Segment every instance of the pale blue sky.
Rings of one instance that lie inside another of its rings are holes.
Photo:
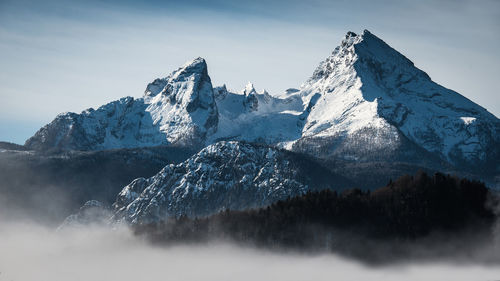
[[[316,65],[334,49],[348,30],[356,32],[368,29],[405,55],[437,82],[460,93],[484,107],[494,114],[500,117],[500,84],[497,80],[500,75],[500,0],[482,1],[371,1],[367,0],[347,1],[230,1],[226,0],[206,1],[0,1],[0,140],[22,143],[40,127],[49,122],[60,112],[71,111],[79,112],[89,107],[95,107],[124,96],[141,97],[147,83],[158,77],[163,77],[187,61],[199,56],[206,58],[213,84],[220,85],[224,83],[231,89],[239,90],[250,80],[258,90],[265,88],[272,93],[279,93],[290,87],[297,87],[310,76]]]

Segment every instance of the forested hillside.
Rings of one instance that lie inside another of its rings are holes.
[[[431,245],[437,244],[438,249],[445,251],[449,248],[442,243],[452,243],[455,250],[454,239],[458,237],[471,236],[483,243],[492,238],[492,228],[496,217],[493,207],[497,196],[482,183],[439,173],[431,176],[419,171],[415,176],[405,175],[372,192],[352,189],[339,193],[335,191],[325,190],[318,192],[309,192],[305,195],[284,200],[262,209],[241,211],[232,211],[228,210],[207,218],[189,219],[185,217],[175,218],[160,223],[136,226],[136,234],[144,235],[157,242],[166,243],[183,241],[189,242],[225,239],[262,247],[338,251],[348,255],[371,259],[375,256],[400,255],[409,254],[407,246],[422,241]],[[468,246],[461,240],[459,248]],[[385,248],[386,243],[391,243],[391,248]]]

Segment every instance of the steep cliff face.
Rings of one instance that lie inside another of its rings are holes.
[[[202,58],[197,58],[175,71],[166,78],[156,80],[147,86],[144,97],[137,99],[130,97],[123,98],[105,105],[96,110],[90,109],[79,114],[71,113],[64,113],[57,116],[55,120],[42,128],[25,143],[28,148],[39,150],[55,149],[68,150],[99,150],[167,145],[199,147],[203,145],[206,135],[216,130],[218,119],[217,109],[214,98],[212,85],[208,74],[206,62]]]
[[[207,135],[211,134],[216,131],[218,123],[218,114],[217,107],[215,102],[213,89],[205,60],[201,58],[197,58],[182,67],[164,79],[158,79],[148,85],[144,97],[144,102],[149,106],[145,109],[151,115],[153,122],[158,128],[161,133],[165,136],[168,143],[177,145],[188,146],[203,146]]]

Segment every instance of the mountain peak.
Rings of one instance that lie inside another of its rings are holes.
[[[213,88],[204,59],[199,57],[185,64],[164,78],[157,79],[147,87],[144,98],[113,102],[95,111],[62,115],[41,130],[27,143],[27,147],[56,147],[87,150],[158,145],[189,146],[199,148],[216,141],[234,139],[267,143],[323,157],[342,157],[348,160],[370,161],[384,159],[401,159],[420,163],[422,150],[438,155],[440,159],[455,164],[465,165],[481,163],[485,165],[498,159],[499,121],[485,110],[462,96],[435,83],[408,59],[366,29],[362,33],[347,32],[340,45],[318,66],[310,79],[298,89],[290,89],[278,98],[256,91],[251,82],[239,93],[231,93],[225,86]]]
[[[377,36],[370,32],[370,31],[366,29],[360,34],[358,34],[354,32],[350,31],[347,32],[345,36],[345,39],[343,40],[341,45],[344,45],[344,41],[345,43],[349,42],[351,43],[350,45],[358,43],[362,41],[363,40],[377,39],[380,40]]]
[[[357,34],[351,31],[348,31],[346,35],[346,38],[348,38],[357,36]]]
[[[180,81],[185,81],[189,80],[191,76],[195,75],[197,77],[203,78],[203,80],[210,80],[208,73],[208,68],[205,59],[199,57],[187,62],[182,66],[173,72],[165,78],[157,78],[152,82],[148,84],[144,93],[145,98],[149,98],[154,97],[164,90],[169,82]]]
[[[193,141],[202,142],[207,131],[214,130],[217,124],[217,109],[215,104],[213,87],[208,72],[206,61],[203,58],[199,57],[193,60],[188,62],[165,78],[156,80],[147,87],[145,102],[151,105],[148,108],[153,116],[157,117],[154,122],[162,124],[161,126],[167,136],[168,142],[173,143],[177,142],[181,139],[186,139],[181,142],[185,143]]]
[[[185,76],[189,76],[193,74],[197,74],[204,75],[208,76],[207,65],[205,59],[201,58],[202,57],[198,57],[193,60],[189,61],[177,70],[172,73],[172,78],[175,79],[181,79]]]
[[[380,66],[389,70],[400,72],[411,72],[411,76],[418,75],[422,75],[430,79],[424,72],[414,67],[413,63],[403,55],[394,49],[381,39],[366,29],[361,34],[357,34],[351,31],[347,32],[340,45],[336,47],[330,56],[320,63],[309,80],[309,82],[314,82],[333,75],[341,75],[349,72],[351,68],[355,67],[358,73],[360,69],[360,64],[364,64],[365,68],[364,71],[368,70],[375,75],[380,72]]]
[[[357,33],[350,31],[349,30],[346,34],[346,38],[353,37],[361,36],[364,37],[365,35],[368,36],[376,36],[372,34],[369,30],[365,29],[364,29],[362,33],[360,34],[362,35],[358,35]]]
[[[388,143],[403,143],[397,135],[402,134],[411,141],[430,152],[440,154],[442,158],[455,164],[485,162],[491,156],[485,156],[483,147],[495,145],[495,141],[486,140],[478,142],[475,136],[468,132],[466,120],[482,120],[486,123],[493,124],[499,122],[485,110],[464,97],[433,82],[425,72],[419,69],[406,57],[366,29],[361,35],[349,31],[338,47],[318,66],[309,80],[301,86],[301,95],[310,108],[304,128],[305,134],[326,136],[331,135],[343,135],[348,137],[366,133],[361,130],[378,132],[366,137],[373,144],[379,145],[386,152],[396,146]],[[495,125],[485,129],[487,125],[482,125],[486,135],[498,135]],[[390,136],[382,140],[376,139],[383,134]]]
[[[246,85],[244,90],[243,91],[244,94],[247,95],[251,94],[252,92],[256,92],[256,91],[252,82],[248,82]]]
[[[381,39],[369,31],[365,29],[361,34],[357,34],[348,30],[344,40],[342,40],[341,44],[332,52],[332,56],[337,54],[341,54],[347,52],[351,52],[357,55],[367,55],[367,54],[379,56],[382,52],[397,53],[397,55],[402,56],[401,54],[394,49]]]
[[[205,59],[201,57],[198,57],[194,59],[185,63],[185,64],[180,68],[185,70],[188,69],[197,69],[201,68],[202,69],[207,67],[207,65]]]

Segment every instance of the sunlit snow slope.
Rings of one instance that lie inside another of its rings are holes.
[[[370,152],[383,151],[384,156],[404,145],[406,154],[414,145],[457,165],[468,163],[492,164],[498,166],[500,131],[500,120],[483,108],[457,93],[433,82],[426,73],[416,68],[412,62],[365,29],[361,36],[349,32],[341,44],[314,72],[313,76],[303,85],[299,94],[310,107],[310,113],[304,121],[302,140],[323,139],[319,146],[324,146],[327,153],[338,153],[345,157],[369,157]],[[306,143],[305,151],[311,149],[311,145]],[[362,153],[362,149],[368,149],[367,153]],[[331,140],[325,142],[325,137]]]
[[[205,61],[199,57],[163,79],[157,79],[148,85],[144,97],[138,99],[126,98],[105,105],[96,110],[89,109],[80,114],[70,113],[61,114],[26,142],[27,146],[34,149],[90,150],[161,145],[187,146],[200,148],[221,140],[240,140],[270,144],[328,159],[336,158],[348,161],[400,161],[435,167],[450,166],[475,172],[498,174],[500,153],[500,120],[485,109],[457,93],[433,82],[427,74],[415,67],[412,62],[371,33],[365,30],[361,35],[349,31],[345,38],[327,59],[320,64],[309,79],[298,90],[290,89],[280,95],[271,95],[265,91],[257,92],[251,83],[242,91],[232,91],[223,86],[213,88]]]
[[[218,116],[211,81],[208,75],[206,61],[200,57],[181,67],[165,78],[155,80],[147,86],[144,96],[138,99],[126,97],[102,106],[96,110],[88,109],[80,114],[70,113],[59,114],[54,121],[40,129],[34,136],[27,140],[26,146],[40,150],[53,148],[67,150],[97,150],[165,145],[198,146],[204,143],[205,136],[216,131]]]

